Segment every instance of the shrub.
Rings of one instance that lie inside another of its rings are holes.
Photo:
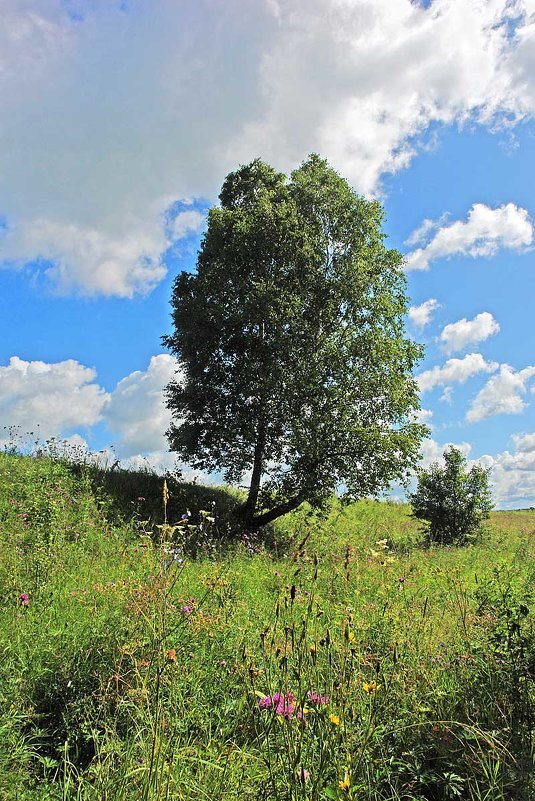
[[[428,470],[420,470],[418,475],[419,479],[416,491],[409,496],[413,516],[427,522],[428,539],[432,542],[446,545],[455,544],[464,544],[480,532],[483,520],[487,518],[493,505],[488,484],[489,471],[475,464],[470,471],[466,471],[466,460],[458,448],[451,447],[444,452],[444,468],[435,462]]]

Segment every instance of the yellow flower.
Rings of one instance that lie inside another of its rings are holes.
[[[353,631],[349,631],[348,634],[348,640],[351,644],[352,643],[356,641],[356,636],[354,632]]]
[[[365,693],[370,694],[375,693],[377,689],[377,683],[375,682],[363,682],[362,685],[362,689],[363,689]]]
[[[350,781],[350,777],[348,771],[346,770],[345,772],[344,779],[339,781],[339,788],[344,792],[348,790],[350,786],[351,782]]]
[[[330,720],[334,725],[339,726],[341,721],[339,716],[335,714],[330,714],[329,717]]]

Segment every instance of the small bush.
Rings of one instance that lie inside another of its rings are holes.
[[[415,492],[409,496],[414,517],[426,521],[428,525],[427,531],[430,542],[445,545],[460,545],[465,544],[480,532],[482,521],[488,517],[493,505],[488,484],[489,471],[476,465],[466,472],[466,460],[458,449],[451,447],[444,452],[445,467],[441,467],[438,463],[434,462],[428,470],[420,470],[418,486]]]

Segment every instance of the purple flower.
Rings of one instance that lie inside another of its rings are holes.
[[[22,605],[28,607],[29,605],[29,596],[26,592],[22,592],[19,597],[19,600]]]
[[[271,707],[273,702],[272,701],[272,697],[270,696],[266,696],[262,698],[261,698],[258,703],[259,708],[263,709],[267,709]]]
[[[275,713],[287,719],[291,719],[295,712],[295,697],[292,692],[284,693],[277,692],[272,695],[263,697],[259,702],[259,708],[264,709],[273,709]],[[302,717],[302,713],[298,713],[298,717]]]
[[[317,693],[312,691],[308,691],[307,695],[307,699],[309,703],[317,706],[321,706],[325,705],[329,703],[329,696],[321,695]]]

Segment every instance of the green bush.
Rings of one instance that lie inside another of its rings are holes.
[[[451,447],[444,452],[445,467],[434,462],[428,470],[423,469],[419,471],[419,480],[417,490],[409,496],[415,518],[426,521],[428,538],[431,542],[446,545],[460,545],[465,544],[481,531],[482,521],[487,518],[493,506],[488,483],[489,471],[477,465],[466,471],[466,459],[458,449]]]

